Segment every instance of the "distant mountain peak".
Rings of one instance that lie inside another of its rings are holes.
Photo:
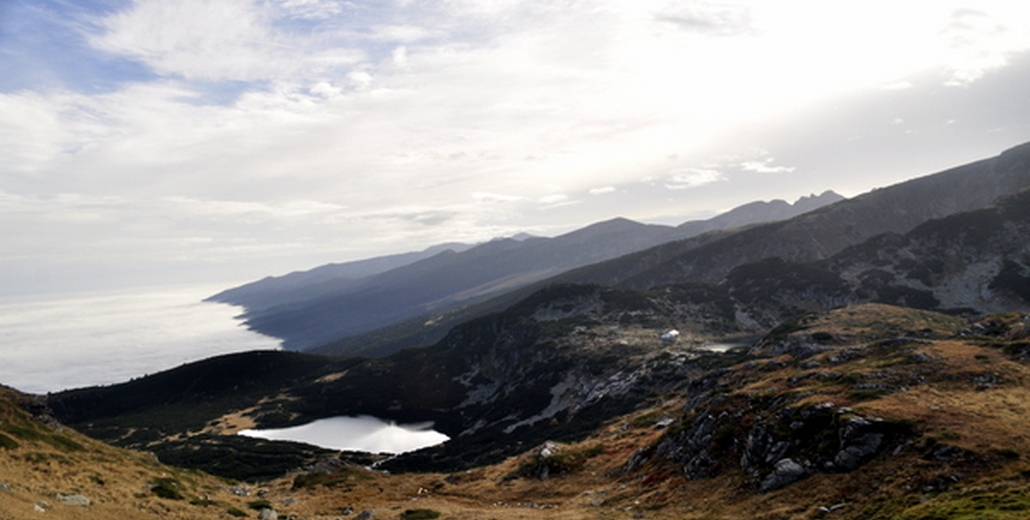
[[[833,202],[845,199],[845,197],[831,190],[827,190],[817,195],[813,192],[807,196],[801,196],[792,204],[795,205],[808,201],[820,200],[825,201],[833,201]]]
[[[540,238],[535,235],[530,234],[525,232],[520,232],[510,236],[500,236],[490,239],[490,242],[495,242],[509,240],[520,242],[535,238]]]
[[[795,208],[807,211],[813,210],[819,207],[835,203],[847,198],[831,190],[827,190],[818,195],[813,193],[808,196],[803,196],[796,200],[793,204]]]

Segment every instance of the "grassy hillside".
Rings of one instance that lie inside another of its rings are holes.
[[[230,518],[234,516],[256,516],[257,512],[247,506],[255,497],[239,496],[232,491],[238,483],[197,472],[160,464],[152,454],[115,448],[98,442],[57,423],[39,404],[40,400],[0,386],[0,519],[44,518],[81,520],[184,519]]]

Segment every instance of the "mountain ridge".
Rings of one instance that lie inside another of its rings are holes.
[[[782,201],[751,203],[745,211],[728,211],[724,220],[702,221],[683,227],[644,224],[620,217],[598,222],[553,238],[497,239],[458,251],[444,251],[368,277],[318,282],[313,293],[305,286],[298,292],[271,290],[272,282],[287,284],[287,280],[267,280],[225,291],[211,299],[246,306],[244,317],[248,327],[264,334],[283,338],[285,347],[292,350],[306,350],[344,337],[374,330],[431,312],[441,312],[477,302],[561,273],[569,269],[618,256],[699,232],[698,225],[719,227],[747,220],[777,217],[843,198],[831,191],[799,199],[797,207]]]
[[[966,164],[883,188],[816,209],[791,219],[752,225],[730,231],[714,231],[571,270],[499,297],[452,311],[430,313],[395,326],[327,344],[313,351],[329,354],[359,353],[378,355],[417,345],[429,344],[438,339],[451,327],[473,317],[505,308],[548,284],[587,283],[642,289],[652,288],[669,283],[720,283],[734,267],[776,256],[789,261],[809,262],[827,258],[847,248],[886,232],[902,234],[929,220],[950,215],[960,210],[976,210],[989,205],[1001,196],[1014,193],[1030,185],[1030,142],[1007,149],[997,156]]]

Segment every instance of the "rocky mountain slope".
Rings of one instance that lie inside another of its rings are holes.
[[[348,454],[322,454],[280,477],[249,484],[209,484],[201,474],[166,470],[187,492],[178,500],[140,491],[133,498],[110,500],[105,493],[135,466],[98,465],[89,470],[82,460],[96,460],[95,449],[124,453],[75,436],[86,449],[61,451],[66,460],[35,469],[41,479],[78,474],[82,481],[65,492],[94,497],[90,506],[57,505],[57,490],[29,494],[10,471],[35,464],[21,452],[0,451],[11,491],[27,495],[10,514],[14,517],[40,499],[52,503],[48,515],[63,518],[131,518],[117,507],[205,518],[228,514],[230,506],[257,517],[251,506],[275,508],[279,517],[326,519],[371,512],[378,518],[584,518],[615,517],[711,519],[876,518],[1022,518],[1030,507],[1027,424],[1030,413],[1030,314],[997,314],[974,323],[942,314],[871,303],[798,318],[728,354],[704,353],[685,344],[660,343],[651,334],[664,329],[641,325],[632,336],[629,325],[617,336],[595,337],[582,321],[564,336],[587,352],[630,345],[643,355],[624,365],[621,377],[594,377],[609,384],[551,394],[548,406],[563,412],[498,435],[497,442],[520,437],[524,443],[490,464],[477,463],[461,471],[425,471],[439,464],[446,448],[429,449],[398,460],[418,464],[420,472],[383,475],[348,460]],[[454,382],[458,388],[491,386],[500,373],[515,374],[502,363],[502,349],[467,366],[476,374]],[[604,419],[580,428],[590,397],[605,388],[600,400],[630,395],[635,406],[609,410]],[[546,323],[558,323],[586,311],[548,298],[522,309]],[[273,408],[257,405],[220,416],[222,426],[244,418],[262,422]],[[472,392],[480,403],[505,404],[506,383],[493,392]],[[197,393],[217,394],[220,377],[210,372],[196,382]],[[197,377],[209,367],[183,367],[190,377]],[[305,372],[303,362],[276,375]],[[475,448],[468,434],[451,441]],[[497,323],[476,334],[504,331]],[[279,412],[291,410],[288,399],[278,402]],[[310,356],[278,353],[300,361]],[[129,393],[108,390],[107,398]],[[253,494],[237,498],[231,489]]]
[[[711,230],[790,217],[842,199],[839,195],[829,191],[817,196],[804,197],[792,205],[781,201],[751,203],[708,220],[689,222],[677,227],[642,224],[621,218],[599,223],[553,238],[529,237],[521,240],[507,239],[496,240],[463,250],[441,246],[439,253],[416,261],[413,255],[386,258],[374,263],[378,266],[412,260],[394,268],[362,277],[352,276],[371,261],[320,267],[312,271],[267,279],[222,292],[210,300],[246,306],[245,318],[249,327],[259,332],[284,339],[284,347],[294,350],[305,350],[342,338],[370,331],[429,313],[443,312],[502,294],[565,271]],[[390,353],[390,349],[381,349],[380,354]]]
[[[652,295],[592,286],[555,286],[505,311],[462,325],[433,347],[406,350],[382,359],[330,358],[287,352],[253,352],[217,357],[118,385],[61,392],[50,396],[49,404],[61,419],[99,438],[123,446],[154,451],[166,461],[180,461],[201,446],[213,453],[248,451],[246,438],[216,436],[220,417],[246,409],[249,420],[259,427],[280,427],[338,415],[372,415],[400,422],[434,422],[438,431],[462,440],[436,450],[427,461],[414,456],[390,461],[390,466],[459,469],[496,461],[517,452],[523,444],[583,434],[614,414],[634,409],[643,394],[661,395],[667,387],[729,359],[712,353],[679,353],[675,359],[662,351],[661,333],[675,322],[662,308],[675,307],[682,317],[692,316],[719,332],[728,317],[718,315],[720,302],[678,304],[690,291]],[[241,472],[227,473],[238,478],[261,476],[241,461]],[[200,454],[196,458],[227,465],[232,457]]]
[[[641,288],[686,281],[719,282],[736,266],[775,257],[791,262],[802,262],[826,259],[848,247],[885,233],[905,233],[925,222],[959,213],[973,211],[989,206],[1002,197],[1020,192],[1030,186],[1030,142],[1008,150],[997,156],[860,195],[788,220],[761,225],[705,241],[687,240],[672,243],[579,269],[558,277],[561,282],[585,282]]]
[[[805,263],[789,263],[775,258],[740,266],[731,271],[723,284],[746,319],[767,325],[799,312],[827,309],[864,302],[880,302],[927,309],[937,309],[974,317],[1001,311],[1030,309],[1030,196],[1030,189],[1002,199],[997,206],[930,221],[903,235],[885,234],[845,250],[824,261]]]
[[[228,410],[247,409],[258,426],[284,426],[336,415],[373,415],[408,422],[434,421],[453,441],[425,456],[411,455],[390,462],[391,467],[460,469],[497,461],[526,444],[578,435],[614,415],[631,411],[646,396],[658,396],[733,358],[702,351],[671,354],[659,338],[665,330],[679,329],[683,345],[759,333],[795,316],[869,302],[941,309],[943,303],[974,317],[999,310],[1030,311],[1025,292],[1030,224],[1029,190],[1003,199],[999,205],[926,223],[903,235],[881,235],[823,261],[796,264],[773,258],[736,267],[721,284],[691,283],[672,284],[645,291],[589,285],[554,285],[539,291],[502,312],[457,325],[443,340],[429,347],[402,351],[382,359],[322,359],[293,353],[259,352],[217,358],[121,385],[61,393],[52,397],[52,406],[62,418],[102,438],[131,447],[153,449],[167,460],[178,460],[197,443],[162,441],[170,435],[200,432]],[[224,450],[224,439],[209,436],[203,440],[210,450]]]

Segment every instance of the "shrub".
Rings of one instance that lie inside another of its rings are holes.
[[[848,397],[854,401],[862,401],[878,399],[890,393],[886,390],[877,388],[866,388],[862,389],[853,389],[848,392]]]
[[[402,520],[432,520],[441,516],[441,513],[437,511],[429,509],[415,509],[413,510],[406,510],[401,516]]]
[[[543,474],[546,467],[546,475],[555,475],[571,473],[578,470],[590,459],[604,453],[604,447],[599,444],[590,448],[578,450],[562,451],[548,457],[542,458],[533,457],[523,462],[511,477],[538,477]]]
[[[14,449],[19,447],[19,443],[13,439],[5,435],[0,434],[0,448],[7,449]]]
[[[265,509],[272,509],[272,506],[271,502],[265,499],[260,499],[248,502],[247,505],[250,509],[258,510]]]
[[[818,343],[823,344],[830,343],[834,341],[834,336],[827,332],[820,331],[812,333],[812,339]]]
[[[174,478],[166,477],[157,479],[152,483],[151,492],[160,498],[175,500],[182,500],[184,497],[179,490],[179,484]]]

